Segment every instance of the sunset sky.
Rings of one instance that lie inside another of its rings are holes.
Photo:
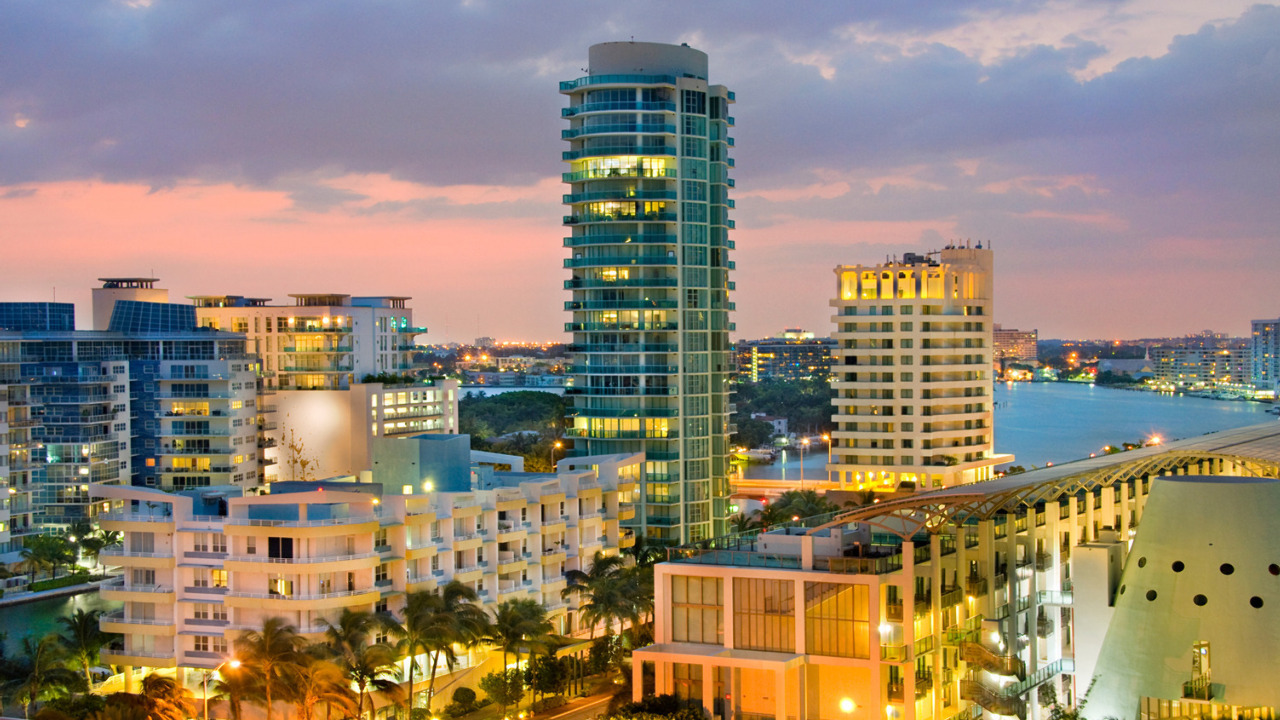
[[[736,337],[755,339],[795,326],[829,334],[835,265],[867,263],[968,238],[996,250],[996,322],[1053,337],[1175,336],[1207,328],[1244,335],[1252,318],[1280,317],[1280,8],[1231,0],[867,0],[863,2],[379,2],[146,0],[103,2],[9,0],[0,7],[0,299],[74,301],[87,327],[89,290],[100,276],[156,275],[174,296],[227,293],[285,298],[292,291],[407,295],[431,342],[497,338],[565,341],[562,151],[559,82],[583,75],[589,44],[607,41],[685,42],[710,54],[711,80],[735,90]]]

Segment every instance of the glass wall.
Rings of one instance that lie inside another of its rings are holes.
[[[806,651],[811,654],[852,658],[869,658],[869,588],[864,585],[808,582],[805,591]]]
[[[684,642],[723,645],[723,581],[718,578],[672,576],[672,639],[676,642]]]
[[[794,581],[784,580],[734,578],[734,640],[736,648],[762,651],[795,652],[795,614]]]

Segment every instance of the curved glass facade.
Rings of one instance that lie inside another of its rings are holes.
[[[686,47],[638,43],[610,43],[592,47],[590,76],[560,84],[571,105],[561,113],[571,126],[561,134],[570,146],[561,156],[570,165],[564,174],[569,280],[571,322],[574,385],[569,391],[574,404],[566,433],[576,456],[646,451],[646,472],[632,525],[659,542],[686,542],[721,534],[726,516],[731,354],[729,230],[730,92],[705,80],[706,55]],[[650,75],[626,72],[626,67],[662,65],[665,72]]]

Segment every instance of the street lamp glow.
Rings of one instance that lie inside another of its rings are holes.
[[[839,704],[840,710],[844,713],[849,714],[853,712],[856,707],[854,701],[850,698],[847,697],[842,699]]]

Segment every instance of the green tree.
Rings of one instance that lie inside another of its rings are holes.
[[[507,658],[509,654],[515,654],[518,660],[522,648],[531,652],[545,648],[553,629],[551,623],[547,620],[545,608],[540,602],[527,598],[502,601],[496,606],[486,639],[501,648],[503,653],[503,668],[508,667]]]
[[[744,416],[736,419],[737,432],[730,436],[731,445],[755,448],[768,444],[774,435],[774,426],[769,422]]]
[[[239,636],[235,642],[236,654],[242,664],[240,671],[250,673],[257,681],[266,715],[266,720],[273,720],[273,702],[287,693],[288,685],[300,662],[300,653],[307,643],[297,632],[296,628],[282,618],[273,617],[265,619],[261,630],[250,630]]]
[[[196,703],[192,692],[178,683],[174,678],[160,675],[153,672],[142,680],[141,694],[146,703],[148,720],[186,720],[196,714]]]
[[[488,633],[489,616],[477,605],[478,597],[475,590],[457,581],[451,581],[442,588],[410,594],[406,600],[403,622],[396,624],[391,630],[398,639],[397,646],[401,654],[409,658],[409,705],[413,705],[414,673],[418,670],[417,654],[424,653],[428,655],[429,673],[426,708],[430,711],[435,693],[435,683],[441,660],[451,672],[457,661],[454,645],[472,646]]]
[[[504,717],[507,708],[514,705],[518,706],[525,694],[523,674],[515,669],[490,672],[479,680],[479,688],[492,700],[500,706]]]
[[[561,593],[563,598],[579,597],[579,620],[591,627],[591,638],[595,638],[597,625],[604,624],[606,636],[612,633],[613,622],[632,619],[635,615],[635,609],[633,579],[628,576],[624,558],[619,555],[608,555],[596,550],[588,571],[570,570],[565,573],[566,586]]]
[[[66,632],[58,638],[70,661],[78,665],[83,671],[86,687],[92,687],[92,678],[90,669],[98,664],[101,649],[111,640],[112,636],[101,631],[99,622],[102,612],[97,610],[76,609],[71,615],[58,618]]]
[[[291,696],[300,720],[316,720],[316,708],[321,705],[327,707],[326,719],[331,716],[333,709],[338,709],[345,718],[359,713],[356,695],[352,692],[348,678],[337,664],[323,659],[304,655],[295,672],[291,686]]]
[[[51,634],[37,640],[30,637],[24,638],[22,656],[19,661],[18,672],[11,689],[11,698],[23,707],[24,717],[29,717],[29,708],[51,698],[86,689],[83,678],[75,671],[68,669],[65,665],[67,658],[57,636]]]
[[[365,646],[348,661],[339,661],[339,665],[344,670],[346,675],[357,687],[357,717],[363,717],[366,697],[372,692],[380,692],[393,703],[398,703],[401,699],[400,673],[396,664],[397,656],[393,647],[382,642]],[[371,716],[375,706],[371,697],[368,702]]]
[[[212,698],[225,699],[227,703],[230,720],[242,720],[242,706],[244,701],[258,699],[261,689],[260,684],[256,682],[256,678],[242,666],[238,668],[229,668],[225,664],[218,674],[218,678],[210,689]]]

